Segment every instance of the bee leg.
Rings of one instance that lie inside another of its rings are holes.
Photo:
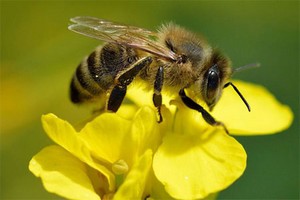
[[[117,112],[126,94],[127,88],[127,87],[133,80],[136,75],[144,68],[150,65],[152,61],[152,57],[149,56],[141,59],[136,62],[129,67],[122,71],[118,74],[117,75],[115,79],[117,84],[115,86],[112,90],[109,97],[107,105],[107,110],[114,111],[112,112]]]
[[[160,66],[157,71],[156,78],[155,76],[154,88],[153,101],[154,105],[157,109],[158,110],[159,118],[158,123],[161,123],[163,120],[161,112],[162,98],[161,92],[163,84],[164,76],[164,71],[162,66]]]
[[[215,120],[214,117],[209,114],[205,109],[190,98],[187,96],[183,88],[179,92],[179,94],[184,104],[188,107],[201,113],[205,121],[209,124],[213,126],[222,126],[227,134],[229,134],[229,133],[225,125],[221,122]]]
[[[114,87],[110,94],[109,99],[107,105],[107,110],[114,111],[112,112],[117,112],[126,94],[127,88],[126,84],[125,86],[121,85],[118,85]]]

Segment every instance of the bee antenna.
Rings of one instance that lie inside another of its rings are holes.
[[[233,69],[233,73],[234,75],[237,71],[238,72],[254,68],[256,68],[260,67],[260,63],[256,62],[258,63],[253,63],[242,66],[237,68]]]
[[[246,100],[243,96],[239,91],[235,85],[231,82],[229,82],[225,84],[223,88],[225,88],[229,86],[230,84],[232,86],[235,91],[239,96],[242,100],[246,106],[249,112],[250,112],[250,106]]]

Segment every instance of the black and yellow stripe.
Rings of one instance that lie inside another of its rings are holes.
[[[79,103],[83,102],[88,101],[102,95],[105,91],[96,81],[96,78],[92,78],[95,76],[100,76],[95,72],[99,71],[97,69],[101,68],[100,61],[100,56],[101,50],[99,51],[96,50],[87,58],[82,61],[77,68],[75,74],[74,74],[71,82],[70,91],[70,97],[72,102],[75,103]]]
[[[133,62],[136,58],[136,53],[133,49],[120,45],[119,45],[109,43],[103,46],[100,46],[80,63],[76,70],[75,74],[73,76],[70,87],[70,98],[73,103],[80,103],[93,100],[101,96],[114,86],[115,82],[116,75],[123,70]]]

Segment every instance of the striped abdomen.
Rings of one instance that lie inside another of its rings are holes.
[[[77,68],[75,73],[72,79],[70,89],[70,98],[73,103],[80,103],[90,101],[94,99],[101,98],[105,95],[108,90],[113,86],[115,82],[115,78],[117,74],[132,63],[137,59],[137,55],[135,51],[131,48],[119,45],[109,43],[99,47],[85,59],[81,62]]]

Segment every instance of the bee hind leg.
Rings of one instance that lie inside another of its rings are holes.
[[[109,97],[107,105],[107,110],[114,111],[112,112],[117,112],[126,94],[127,88],[127,86],[120,85],[116,85],[112,90]]]
[[[162,98],[161,92],[163,84],[164,76],[164,71],[162,66],[160,66],[157,71],[157,73],[155,79],[154,85],[153,102],[155,107],[157,108],[159,117],[158,123],[161,123],[163,120],[161,112]]]
[[[149,56],[141,59],[134,63],[130,66],[124,70],[119,72],[116,77],[115,79],[117,84],[115,85],[110,94],[107,104],[107,110],[115,112],[117,112],[126,94],[127,88],[127,87],[133,80],[142,69],[150,65],[152,61],[152,57]]]
[[[190,98],[187,96],[183,88],[179,92],[179,94],[184,104],[188,107],[201,113],[205,121],[209,124],[213,126],[222,126],[227,134],[229,134],[229,133],[226,127],[222,122],[218,121],[215,120],[213,116],[208,113],[205,109]]]

